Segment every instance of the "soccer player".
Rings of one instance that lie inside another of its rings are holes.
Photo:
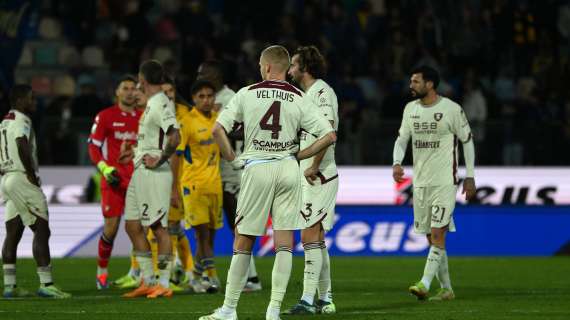
[[[288,311],[287,314],[313,314],[317,312],[327,314],[335,313],[336,309],[332,299],[332,294],[330,274],[330,261],[325,242],[325,233],[332,229],[334,221],[336,199],[339,183],[334,153],[334,144],[312,158],[301,161],[300,165],[302,177],[303,204],[302,209],[306,224],[306,228],[301,231],[301,238],[305,253],[305,264],[303,288],[303,292],[300,302]],[[310,99],[317,105],[322,116],[330,122],[336,132],[339,124],[337,97],[333,89],[321,79],[325,75],[326,63],[324,58],[315,46],[307,46],[298,48],[292,59],[289,75],[303,90]],[[300,140],[301,149],[306,148],[314,142],[316,137],[303,131]],[[318,288],[319,298],[314,306],[314,295]]]
[[[233,168],[229,162],[221,158],[221,173],[223,188],[223,208],[231,231],[234,232],[237,203],[237,199],[240,189],[240,182],[243,168]],[[210,81],[216,89],[215,104],[214,110],[219,111],[224,109],[235,94],[234,91],[224,84],[224,74],[223,67],[220,62],[211,60],[203,63],[199,66],[197,80],[204,79]],[[248,279],[244,288],[244,292],[258,291],[262,289],[261,283],[257,273],[254,261],[254,256],[252,253],[248,274]],[[237,158],[243,152],[243,128],[240,124],[236,124],[231,132],[227,132]]]
[[[98,113],[93,124],[88,142],[88,148],[91,161],[99,170],[103,178],[101,182],[101,203],[104,219],[103,231],[98,244],[97,272],[96,281],[97,289],[103,289],[108,288],[108,273],[107,268],[113,247],[113,243],[120,224],[120,219],[124,211],[126,191],[134,169],[131,159],[120,159],[121,148],[125,149],[127,145],[135,145],[138,128],[138,122],[142,112],[135,109],[135,98],[134,93],[136,85],[136,81],[133,77],[125,76],[120,81],[115,91],[117,102],[114,106],[109,107]]]
[[[10,92],[9,100],[12,108],[0,124],[0,173],[3,175],[0,188],[6,202],[5,215],[5,223],[6,233],[2,249],[3,277],[4,288],[3,293],[4,298],[24,297],[30,295],[27,291],[17,287],[16,276],[16,270],[17,248],[27,225],[33,233],[33,255],[36,262],[40,285],[37,294],[42,297],[57,298],[68,298],[72,295],[62,291],[54,285],[52,277],[51,259],[49,245],[50,230],[48,220],[48,210],[46,198],[40,187],[40,180],[37,174],[38,169],[35,136],[30,117],[36,108],[36,102],[31,86],[22,84],[14,86]]]
[[[187,116],[181,129],[181,141],[176,153],[182,162],[181,177],[183,206],[184,210],[186,225],[194,228],[197,244],[197,249],[191,283],[196,291],[201,291],[199,284],[202,279],[202,273],[207,273],[207,281],[206,286],[209,292],[215,292],[221,287],[214,264],[214,245],[215,231],[223,226],[222,209],[222,186],[220,172],[220,151],[212,136],[212,132],[218,113],[213,111],[214,103],[215,87],[209,82],[205,80],[198,80],[192,85],[191,93],[194,106]]]
[[[469,123],[461,107],[450,99],[438,95],[436,90],[439,83],[439,73],[429,66],[422,66],[412,71],[410,86],[411,94],[416,100],[409,102],[404,109],[399,135],[395,143],[393,154],[393,177],[396,182],[403,182],[404,170],[401,166],[409,140],[412,139],[414,181],[413,182],[413,192],[414,232],[421,234],[426,234],[430,247],[423,275],[420,281],[409,287],[409,292],[421,300],[427,299],[433,277],[437,276],[442,288],[429,300],[450,300],[455,298],[451,285],[448,266],[448,259],[445,247],[446,231],[455,232],[453,212],[455,206],[458,181],[457,173],[458,157],[457,145],[460,141],[463,145],[466,170],[466,177],[463,183],[463,192],[469,200],[475,195],[474,167],[475,151]]]
[[[174,104],[164,93],[161,86],[164,82],[165,76],[163,67],[157,60],[147,60],[140,65],[139,72],[139,83],[148,99],[147,106],[141,118],[140,122],[134,161],[135,170],[127,190],[125,213],[126,230],[132,242],[137,260],[140,266],[142,277],[141,286],[123,296],[128,298],[143,296],[154,298],[161,296],[167,297],[172,295],[172,291],[169,286],[171,259],[171,249],[170,236],[167,229],[168,225],[168,214],[172,184],[172,172],[167,162],[176,149],[179,142],[179,128],[175,115]],[[148,227],[153,231],[158,243],[158,267],[159,279],[157,284],[154,276],[150,246],[143,228]]]
[[[236,307],[247,278],[248,267],[251,260],[251,251],[256,237],[264,234],[269,213],[272,217],[276,255],[272,276],[272,289],[270,301],[266,314],[266,319],[279,319],[280,308],[290,276],[292,265],[293,231],[304,227],[300,213],[301,205],[301,185],[298,161],[310,158],[336,141],[336,136],[332,127],[318,112],[315,105],[298,90],[284,80],[290,64],[289,53],[283,46],[274,45],[262,51],[259,64],[262,82],[243,88],[234,96],[227,107],[219,116],[213,132],[215,140],[220,146],[223,157],[237,167],[245,165],[241,183],[241,191],[238,198],[234,248],[234,253],[228,274],[224,304],[212,314],[199,319],[204,320],[237,319]],[[230,132],[235,122],[244,122],[245,149],[237,161],[226,132]],[[297,134],[301,128],[320,137],[316,142],[307,148],[299,151],[299,144]]]
[[[171,159],[171,168],[173,172],[173,182],[171,194],[171,205],[168,219],[169,231],[171,238],[173,253],[177,251],[182,268],[186,273],[186,281],[191,278],[194,263],[191,249],[185,233],[180,223],[184,217],[184,210],[181,196],[183,183],[182,180],[184,174],[183,163],[179,161],[179,157],[175,153]],[[171,101],[175,102],[175,108],[176,118],[182,131],[187,124],[187,118],[191,109],[190,105],[177,95],[174,79],[168,77],[162,88]],[[171,283],[178,285],[184,281],[184,276],[178,276],[173,272],[174,277],[171,278]]]

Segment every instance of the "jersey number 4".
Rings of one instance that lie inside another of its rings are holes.
[[[274,101],[260,121],[259,125],[262,130],[267,130],[272,132],[271,137],[273,139],[279,139],[279,133],[283,127],[279,124],[280,120],[280,113],[281,101]]]
[[[8,150],[7,130],[5,129],[1,131],[0,138],[0,158],[2,161],[9,160],[10,160]]]

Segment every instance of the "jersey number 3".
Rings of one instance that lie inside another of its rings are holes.
[[[274,101],[260,121],[259,125],[262,130],[267,130],[272,132],[271,139],[279,139],[279,133],[283,127],[279,124],[280,118],[280,113],[281,101]]]

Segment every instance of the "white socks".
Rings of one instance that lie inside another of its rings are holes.
[[[255,256],[251,255],[251,259],[248,272],[248,279],[251,278],[257,277],[258,275],[256,269],[256,267],[254,261],[254,257]]]
[[[247,280],[247,275],[251,258],[251,252],[245,251],[235,250],[232,258],[230,267],[228,272],[225,295],[224,303],[221,311],[225,314],[231,314],[236,308],[242,291]]]
[[[448,259],[446,251],[444,249],[443,253],[438,271],[436,275],[438,279],[440,282],[441,287],[447,289],[452,289],[451,286],[448,263]]]
[[[291,273],[292,265],[292,249],[285,246],[276,248],[276,255],[272,272],[272,288],[270,302],[267,311],[268,314],[279,314],[281,306],[286,290]]]
[[[436,246],[432,245],[429,252],[424,270],[424,273],[421,282],[423,283],[427,290],[429,290],[432,281],[436,273],[438,272],[442,258],[445,253],[445,249],[440,248]]]
[[[328,250],[323,240],[321,244],[322,266],[319,278],[318,286],[318,290],[319,300],[327,302],[332,302],[332,291],[330,269],[330,259],[329,255]]]
[[[151,251],[145,252],[136,251],[134,254],[137,261],[140,267],[141,275],[144,284],[148,286],[154,285],[155,281],[153,266]]]
[[[322,270],[323,260],[321,249],[321,242],[309,242],[303,244],[305,255],[304,280],[303,285],[303,294],[301,300],[302,300],[311,305],[312,305],[314,301],[314,297],[319,281],[320,274]]]
[[[16,285],[16,265],[14,264],[3,264],[3,270],[4,288],[14,288]]]
[[[48,286],[52,284],[53,284],[52,274],[51,269],[51,265],[47,266],[41,267],[37,267],[37,273],[39,277],[40,283],[43,286]]]
[[[158,255],[157,258],[158,263],[159,283],[163,288],[169,288],[170,276],[171,272],[172,260],[172,256],[168,254],[164,255]]]

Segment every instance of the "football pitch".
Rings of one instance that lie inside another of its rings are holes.
[[[570,319],[570,258],[460,258],[450,257],[450,269],[456,300],[447,302],[420,302],[407,293],[407,287],[421,277],[425,258],[394,258],[386,257],[368,258],[336,257],[332,259],[333,294],[338,313],[334,315],[300,316],[282,316],[282,319],[318,318],[331,319],[525,319]],[[95,259],[70,258],[53,260],[55,283],[74,296],[68,300],[49,300],[38,298],[28,298],[16,300],[0,299],[0,319],[100,319],[109,320],[144,319],[155,320],[196,319],[220,306],[223,301],[223,294],[179,294],[171,298],[149,299],[120,299],[122,291],[114,289],[99,292],[95,288]],[[271,271],[273,258],[257,258],[258,270],[264,286],[261,292],[243,294],[238,307],[238,319],[263,319],[270,294]],[[292,306],[300,296],[302,289],[303,257],[296,257],[283,309]],[[18,286],[30,290],[37,290],[37,278],[33,261],[28,259],[21,259],[18,263]],[[129,259],[121,258],[111,260],[110,271],[113,279],[128,271]],[[229,265],[229,258],[219,258],[216,263],[223,282]],[[438,287],[437,280],[433,281],[431,293]]]

